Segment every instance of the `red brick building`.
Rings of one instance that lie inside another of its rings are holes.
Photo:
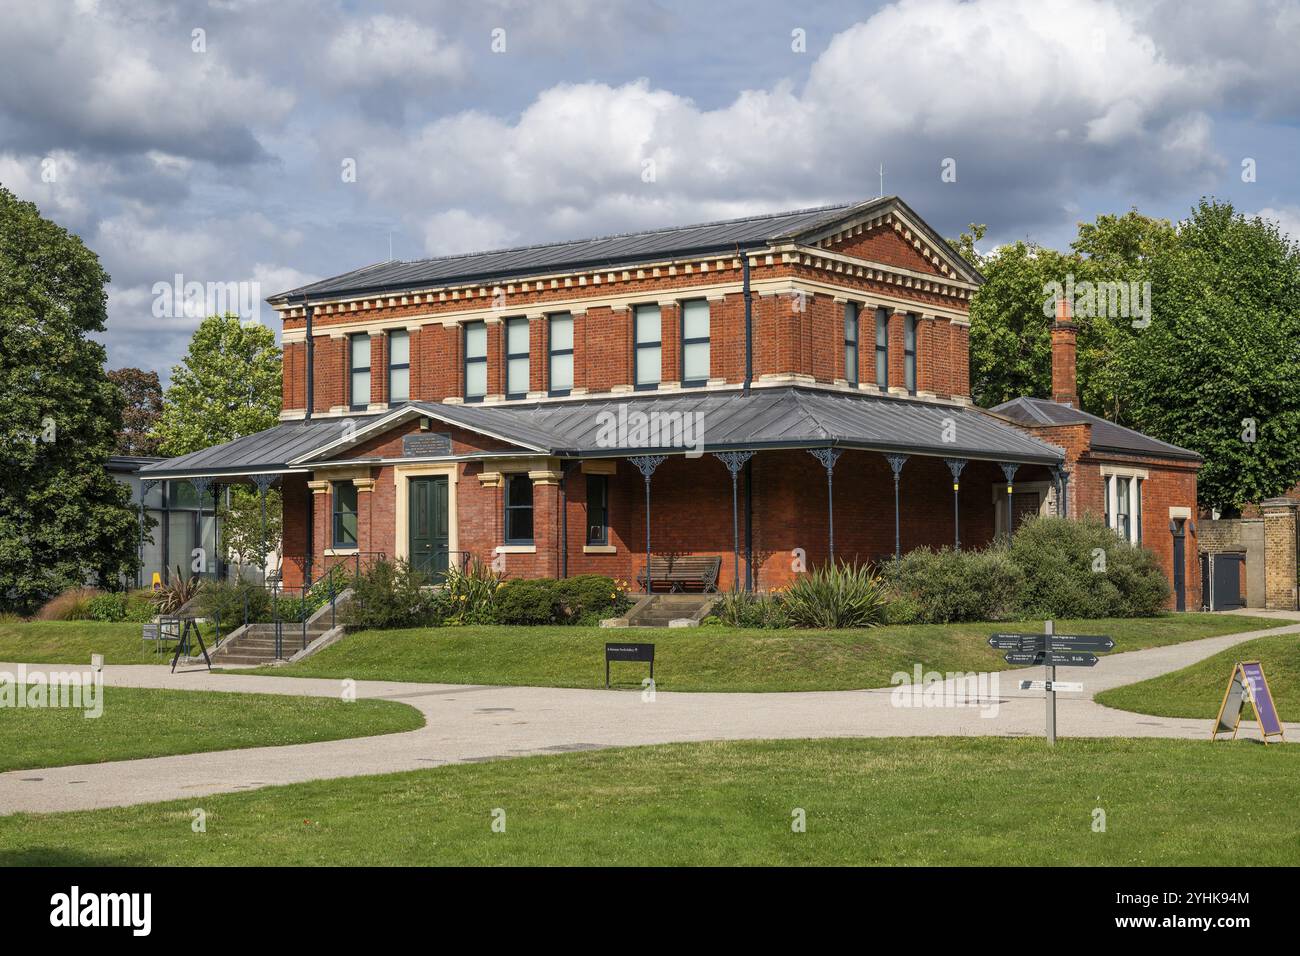
[[[647,554],[717,556],[720,586],[774,587],[829,557],[864,562],[925,545],[983,546],[1016,515],[1059,506],[1102,512],[1120,474],[1140,480],[1122,490],[1142,510],[1138,525],[1174,576],[1172,540],[1155,534],[1169,516],[1195,513],[1195,460],[1181,450],[1108,448],[1090,415],[1043,423],[1010,407],[997,415],[971,406],[968,369],[968,302],[982,278],[900,199],[885,199],[636,234],[421,261],[380,263],[270,298],[283,320],[284,376],[282,424],[266,432],[160,464],[154,476],[276,481],[283,487],[288,575],[355,555],[382,553],[437,570],[449,561],[490,560],[511,575],[560,576],[594,571],[633,582],[646,568]],[[1115,525],[1126,529],[1134,518],[1116,506]],[[1187,606],[1198,606],[1189,580]]]

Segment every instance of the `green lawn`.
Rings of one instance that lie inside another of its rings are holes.
[[[17,623],[0,623],[0,661],[32,663],[66,663],[89,664],[92,653],[103,654],[106,663],[121,664],[170,662],[170,657],[157,654],[155,643],[146,644],[142,639],[142,625],[138,623],[106,623],[83,621],[34,621]]]
[[[82,710],[6,708],[0,718],[0,771],[47,767],[229,749],[321,741],[406,731],[423,727],[423,717],[417,709],[395,701],[363,700],[348,702],[332,699],[276,695],[103,687],[102,716],[87,719]]]
[[[1109,690],[1097,696],[1097,702],[1117,709],[1160,716],[1203,718],[1211,722],[1218,713],[1235,661],[1261,661],[1280,718],[1284,721],[1300,721],[1300,635],[1289,634],[1261,638],[1243,643],[1186,668],[1145,681]],[[1255,719],[1252,709],[1248,704],[1243,711],[1243,719]]]
[[[603,687],[605,641],[648,641],[656,644],[656,679],[660,689],[683,691],[784,691],[852,689],[887,686],[895,671],[911,672],[915,664],[943,672],[1004,669],[1003,655],[987,647],[988,636],[996,631],[1041,630],[1041,622],[901,626],[849,631],[763,631],[705,627],[690,629],[622,630],[564,627],[464,627],[358,632],[300,663],[274,668],[276,675],[455,683],[573,687]],[[1057,631],[1112,635],[1118,652],[1274,626],[1279,622],[1266,619],[1188,613],[1166,615],[1153,619],[1113,619],[1057,622]],[[613,679],[622,686],[637,686],[648,673],[647,665],[613,664]]]
[[[698,743],[601,751],[450,766],[415,772],[319,782],[125,808],[43,816],[0,816],[0,865],[453,865],[470,864],[583,865],[901,864],[906,865],[1291,865],[1300,853],[1300,748],[1153,739],[1063,740],[1054,750],[1033,739],[933,738]],[[206,811],[206,833],[191,832],[192,808]],[[806,813],[806,833],[792,832],[793,813],[800,808]],[[492,832],[493,811],[505,810],[505,833]],[[1093,832],[1096,808],[1105,812],[1105,832]]]

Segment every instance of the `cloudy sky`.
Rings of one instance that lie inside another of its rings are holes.
[[[324,0],[221,0],[176,4],[141,0],[48,0],[6,4],[0,34],[0,183],[82,237],[110,271],[109,365],[169,370],[183,352],[196,318],[153,315],[156,282],[255,283],[262,296],[390,257],[409,259],[870,198],[884,190],[901,196],[946,236],[975,221],[989,225],[988,245],[1021,237],[1063,246],[1079,220],[1129,209],[1178,219],[1204,194],[1274,218],[1300,238],[1300,3],[1236,0],[1007,0],[789,3],[772,0],[501,0],[365,3]]]

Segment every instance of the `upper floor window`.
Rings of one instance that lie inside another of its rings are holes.
[[[527,396],[530,382],[529,349],[529,321],[526,317],[507,319],[505,323],[506,373],[506,397],[510,399],[521,399]]]
[[[482,401],[487,391],[487,335],[486,324],[481,321],[464,324],[464,367],[465,387],[464,398],[466,402]]]
[[[883,307],[876,310],[876,329],[875,344],[876,366],[876,383],[881,389],[889,387],[889,310]]]
[[[844,360],[845,378],[848,383],[855,385],[859,383],[858,352],[859,326],[859,305],[854,302],[846,302],[844,310]]]
[[[639,305],[634,307],[634,347],[635,387],[639,389],[655,388],[661,380],[662,358],[661,317],[659,305]]]
[[[587,475],[587,522],[586,545],[606,545],[608,541],[608,478],[604,475]]]
[[[559,313],[549,317],[549,375],[548,382],[549,394],[553,396],[568,396],[573,388],[574,334],[573,317],[568,313]]]
[[[410,399],[409,384],[410,363],[409,346],[409,333],[405,331],[393,331],[388,334],[388,350],[389,354],[388,375],[388,399],[390,405],[406,402]]]
[[[349,405],[352,410],[365,410],[370,402],[370,375],[371,371],[370,354],[370,337],[368,333],[360,333],[349,336]]]
[[[533,544],[533,481],[527,474],[513,474],[506,477],[505,512],[505,539],[507,544]]]
[[[918,320],[916,316],[909,314],[905,319],[904,347],[905,365],[905,385],[909,394],[915,395],[917,391],[917,332]]]
[[[693,300],[682,303],[681,381],[684,388],[706,385],[710,372],[710,308],[707,300]]]
[[[1141,542],[1141,500],[1142,482],[1139,476],[1111,474],[1103,476],[1105,522],[1124,540],[1136,544]]]
[[[334,548],[357,548],[357,517],[358,491],[356,485],[351,481],[336,481],[332,484],[333,512],[333,523],[332,544]]]

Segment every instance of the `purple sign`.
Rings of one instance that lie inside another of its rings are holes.
[[[1241,666],[1249,688],[1249,693],[1264,735],[1282,734],[1282,727],[1270,692],[1262,670],[1262,665],[1258,662],[1243,662]]]

